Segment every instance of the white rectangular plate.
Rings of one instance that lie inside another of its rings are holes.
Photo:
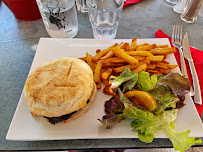
[[[60,123],[53,125],[48,122],[42,117],[32,117],[32,116],[28,107],[22,91],[22,94],[11,124],[6,137],[7,140],[19,140],[23,141],[44,140],[54,140],[77,139],[91,139],[114,138],[138,138],[137,132],[132,130],[130,126],[130,120],[125,120],[116,125],[113,129],[104,129],[100,122],[97,119],[102,117],[104,114],[104,102],[111,97],[102,93],[102,89],[98,90],[98,91],[94,102],[90,108],[87,113],[76,119],[68,121],[67,123]],[[46,62],[51,60],[69,56],[78,58],[79,57],[84,57],[88,51],[90,55],[95,55],[97,49],[104,49],[116,43],[125,42],[131,42],[131,39],[98,40],[92,39],[61,39],[45,38],[41,38],[38,46],[32,66],[30,72],[31,72],[37,67]],[[177,131],[185,131],[189,129],[191,130],[190,135],[192,137],[203,137],[203,128],[201,120],[197,112],[191,97],[187,95],[184,107],[178,111],[178,116],[175,122],[175,126]],[[138,39],[138,44],[146,43],[159,45],[166,44],[170,45],[168,39]],[[177,64],[177,63],[173,54],[170,54],[167,59],[171,64]],[[162,131],[158,131],[154,134],[156,138],[167,138]],[[173,72],[179,72],[179,68],[175,68]]]

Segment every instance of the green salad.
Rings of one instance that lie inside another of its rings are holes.
[[[157,130],[161,130],[165,133],[172,143],[175,150],[180,150],[178,151],[183,152],[188,149],[193,145],[197,143],[202,143],[201,139],[197,140],[196,141],[195,137],[191,138],[189,136],[189,129],[185,132],[179,132],[175,131],[175,128],[173,123],[177,116],[178,107],[183,107],[184,95],[188,93],[190,89],[190,84],[189,80],[183,77],[177,73],[169,73],[168,75],[162,76],[151,75],[147,72],[133,73],[130,69],[126,68],[119,76],[110,76],[109,81],[110,79],[111,84],[110,89],[114,96],[110,100],[105,102],[105,111],[106,115],[101,119],[97,119],[102,123],[105,128],[110,129],[115,125],[121,121],[129,118],[132,120],[131,125],[133,131],[137,131],[139,139],[143,142],[147,143],[151,143],[155,137],[154,133]]]

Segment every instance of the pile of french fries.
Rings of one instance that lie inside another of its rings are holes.
[[[116,43],[108,48],[101,51],[100,49],[96,50],[96,55],[94,56],[89,55],[91,54],[86,53],[86,57],[80,58],[81,59],[85,61],[91,68],[94,74],[94,80],[99,90],[101,86],[102,81],[106,86],[110,85],[109,78],[112,75],[119,75],[125,68],[126,67],[128,68],[135,73],[143,71],[146,71],[150,73],[150,75],[160,75],[167,74],[171,71],[170,70],[175,68],[179,65],[172,65],[165,61],[164,60],[168,54],[175,53],[177,49],[173,48],[175,47],[171,48],[167,45],[162,45],[150,44],[146,43],[139,45],[137,45],[137,38],[133,38],[130,45],[130,43],[123,43],[123,42],[119,44]]]

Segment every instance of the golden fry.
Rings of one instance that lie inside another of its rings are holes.
[[[108,53],[111,49],[112,48],[118,45],[116,42],[115,44],[106,49],[101,51],[93,57],[93,60],[96,62],[102,57]]]
[[[157,67],[160,68],[165,69],[169,69],[167,65],[168,64],[161,63],[157,63]]]
[[[108,68],[105,72],[102,73],[101,78],[104,79],[108,79],[112,73],[112,68]]]
[[[156,68],[156,64],[148,64],[147,67],[147,69],[151,69],[151,70]]]
[[[176,48],[174,47],[170,48],[155,48],[150,50],[149,52],[156,55],[164,55],[174,53],[176,52]]]
[[[78,58],[80,59],[86,62],[87,62],[86,57],[80,57],[82,58]]]
[[[147,58],[144,56],[131,56],[133,57],[139,61],[145,60]]]
[[[137,46],[137,38],[133,38],[131,44],[131,48],[136,48]]]
[[[153,54],[152,54],[148,51],[130,51],[125,53],[129,54],[127,55],[131,55],[134,56],[132,55],[137,56],[153,56]]]
[[[160,55],[158,56],[148,56],[147,59],[148,59],[152,62],[159,62],[163,61],[164,57],[164,55]]]
[[[90,56],[87,52],[86,54],[86,60],[88,65],[89,65],[93,72],[94,74],[95,68],[95,64],[93,63],[91,55]]]
[[[133,64],[137,64],[138,62],[138,60],[132,57],[126,53],[126,52],[119,48],[115,47],[116,48],[112,48],[113,52],[119,56],[121,58],[122,58],[128,62],[128,63]]]
[[[146,63],[141,65],[140,66],[133,70],[132,71],[132,72],[137,73],[142,71],[146,71],[147,65]]]
[[[169,69],[173,69],[179,66],[177,65],[173,65],[169,64],[167,65]]]
[[[130,44],[128,43],[124,43],[120,48],[126,51],[129,51],[130,49]]]
[[[121,63],[105,63],[104,65],[103,63],[103,68],[115,68],[120,67],[125,65],[127,64]]]
[[[169,45],[158,45],[155,47],[160,48],[169,48]]]
[[[145,51],[150,50],[156,48],[156,44],[151,44],[153,45],[140,46],[136,48],[136,51]]]
[[[101,85],[101,78],[100,80],[101,75],[101,71],[103,63],[103,60],[99,60],[97,64],[96,65],[94,76],[94,80],[96,84],[98,89],[102,87],[100,87]]]
[[[117,73],[119,73],[123,71],[126,67],[130,69],[131,70],[132,70],[142,65],[143,64],[149,64],[150,62],[148,59],[144,59],[146,60],[141,61],[137,64],[133,65],[125,65],[117,68],[113,68],[113,71]]]
[[[161,69],[160,67],[159,72],[160,72],[164,74],[168,74],[170,71],[171,70],[165,69]]]

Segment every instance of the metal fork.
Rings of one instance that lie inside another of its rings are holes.
[[[181,66],[181,72],[184,77],[188,78],[187,70],[186,67],[183,53],[182,46],[182,26],[176,25],[173,26],[172,39],[171,39],[173,46],[176,46],[174,47],[178,48],[180,56]],[[194,92],[191,86],[190,89],[190,95],[193,96],[194,94]]]

